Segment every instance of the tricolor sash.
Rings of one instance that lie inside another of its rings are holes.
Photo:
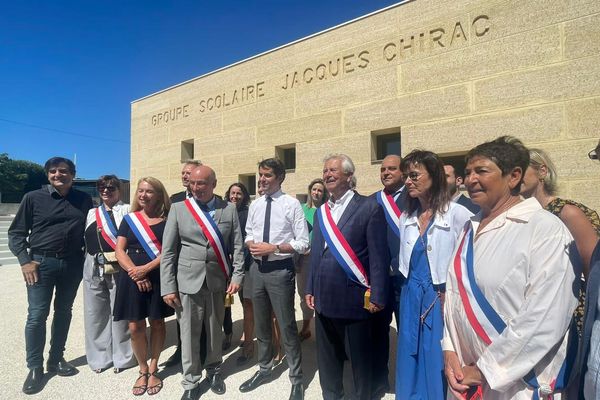
[[[321,231],[329,247],[337,261],[347,275],[349,279],[363,286],[368,290],[370,290],[368,279],[363,266],[353,250],[348,243],[334,221],[332,217],[329,205],[326,203],[317,209]]]
[[[160,255],[162,248],[161,244],[140,212],[133,212],[124,216],[125,221],[127,222],[134,234],[152,261]]]
[[[489,346],[506,329],[506,324],[485,297],[483,293],[477,285],[475,278],[473,264],[473,231],[470,221],[468,221],[463,232],[461,240],[453,261],[453,266],[456,276],[458,289],[467,318],[472,328],[480,339]],[[534,389],[532,399],[537,400],[542,397],[551,399],[554,392],[566,388],[569,372],[567,366],[572,366],[573,348],[571,344],[575,342],[570,340],[567,350],[567,354],[556,378],[548,384],[540,385],[533,370],[528,373],[523,379],[525,383]]]
[[[229,279],[229,270],[227,262],[226,264],[227,257],[225,251],[225,244],[221,233],[212,217],[207,213],[200,209],[196,201],[188,198],[184,202],[187,208],[200,227],[205,236],[212,247],[217,257],[218,263],[225,277],[226,281]]]
[[[95,211],[97,227],[101,234],[104,239],[107,243],[113,250],[116,248],[117,236],[117,230],[106,210],[101,204]]]
[[[394,197],[382,190],[376,193],[377,202],[382,206],[388,225],[396,236],[399,238],[400,237],[399,224],[400,217],[402,213],[395,202]]]

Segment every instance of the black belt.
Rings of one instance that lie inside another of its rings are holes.
[[[52,251],[45,251],[41,250],[31,249],[30,253],[33,255],[37,255],[49,258],[65,259],[76,255],[76,253],[64,253]]]
[[[291,257],[289,258],[279,260],[267,261],[255,260],[258,266],[261,271],[268,270],[273,270],[290,268],[294,267],[293,259]]]

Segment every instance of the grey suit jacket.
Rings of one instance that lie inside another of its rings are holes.
[[[225,291],[227,284],[224,274],[218,263],[216,255],[200,227],[187,208],[184,202],[172,204],[164,231],[160,266],[161,294],[165,295],[179,292],[189,294],[195,294],[200,290],[206,280],[207,288],[212,292]],[[244,277],[243,264],[244,260],[242,235],[235,206],[220,199],[216,198],[214,219],[225,241],[225,251],[228,257],[228,267],[233,268],[230,281],[240,285]]]

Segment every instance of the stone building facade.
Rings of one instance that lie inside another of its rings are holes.
[[[558,169],[560,194],[600,209],[600,166],[587,159],[587,152],[594,148],[600,136],[600,0],[415,0],[407,1],[158,92],[133,102],[131,126],[131,180],[150,174],[162,180],[170,192],[181,191],[179,179],[182,158],[198,158],[215,169],[219,179],[217,192],[222,194],[230,183],[241,180],[253,185],[259,160],[277,155],[284,158],[290,169],[283,187],[290,194],[305,194],[308,182],[321,174],[323,156],[335,152],[348,153],[356,162],[359,193],[367,194],[379,189],[378,161],[386,151],[399,151],[404,155],[416,147],[431,150],[460,163],[461,156],[475,145],[506,133],[521,138],[526,144],[548,150]]]

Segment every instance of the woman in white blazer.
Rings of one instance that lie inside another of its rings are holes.
[[[444,170],[443,163],[436,154],[428,151],[416,150],[406,156],[401,165],[405,178],[405,187],[408,195],[405,210],[400,219],[400,235],[399,268],[405,279],[401,289],[399,317],[400,321],[397,350],[396,399],[418,398],[425,399],[445,399],[446,385],[443,375],[443,358],[441,344],[443,333],[443,316],[442,312],[447,268],[459,235],[472,213],[464,207],[451,201]]]
[[[123,218],[130,210],[129,204],[124,204],[120,199],[121,182],[115,175],[104,175],[97,180],[97,187],[101,200],[100,206],[90,210],[87,216],[85,235],[86,249],[86,255],[83,274],[84,316],[86,355],[88,364],[94,372],[99,373],[113,366],[113,372],[117,373],[136,364],[131,347],[127,321],[114,321],[112,313],[116,290],[116,280],[118,273],[102,265],[104,254],[114,252],[112,240],[116,238],[116,233]],[[110,259],[110,254],[105,257]]]

